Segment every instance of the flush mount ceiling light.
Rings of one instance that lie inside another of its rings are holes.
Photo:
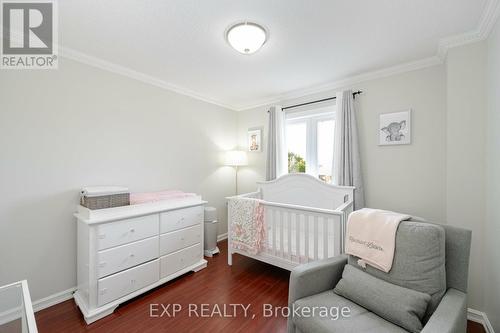
[[[260,49],[264,44],[267,40],[267,33],[265,29],[261,26],[255,23],[247,22],[243,22],[231,26],[227,29],[226,34],[226,40],[234,49],[243,54],[250,54],[254,53]]]

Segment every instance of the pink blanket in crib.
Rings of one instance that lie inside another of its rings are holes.
[[[232,248],[243,250],[253,255],[257,254],[264,248],[265,244],[264,208],[259,199],[243,198],[234,198],[229,201],[229,217],[231,233],[230,233]]]
[[[154,192],[134,193],[130,193],[130,203],[131,205],[169,200],[173,200],[183,198],[191,197],[195,196],[195,193],[188,193],[177,190],[169,190],[165,191]]]

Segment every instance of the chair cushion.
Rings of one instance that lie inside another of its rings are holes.
[[[334,292],[339,295],[351,300],[367,309],[399,326],[404,328],[413,333],[419,333],[422,329],[422,319],[426,312],[427,306],[431,298],[430,295],[406,288],[401,287],[379,279],[357,269],[350,265],[346,265],[343,272],[342,278],[334,288]]]
[[[389,322],[373,313],[368,311],[359,305],[334,293],[332,289],[325,292],[297,300],[294,304],[294,307],[325,307],[330,308],[334,307],[340,310],[344,307],[350,308],[349,318],[340,316],[336,320],[332,320],[332,317],[323,317],[319,316],[309,317],[304,316],[300,317],[294,316],[292,319],[299,331],[304,332],[327,333],[325,332],[354,333],[408,333],[404,329]]]
[[[432,296],[423,321],[425,323],[437,307],[446,290],[445,245],[445,234],[444,230],[441,226],[429,223],[410,221],[405,221],[400,223],[399,227],[396,234],[396,241],[395,254],[392,268],[390,272],[386,273],[377,269],[367,265],[366,270],[357,265],[358,258],[349,255],[348,264],[360,269],[371,275],[396,285],[428,294]]]

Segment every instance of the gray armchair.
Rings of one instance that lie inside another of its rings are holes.
[[[426,251],[425,247],[430,245],[422,244],[422,239],[433,238],[427,237],[413,241],[414,237],[409,233],[412,238],[404,238],[406,233],[402,229],[420,230],[419,226],[437,226],[443,235],[441,250],[444,256],[443,270],[447,276],[442,278],[445,285],[442,293],[438,295],[435,306],[429,312],[424,319],[422,333],[465,333],[467,322],[467,307],[466,303],[468,271],[471,236],[471,231],[450,226],[425,223],[421,221],[410,221],[401,223],[397,233],[395,260],[391,272],[386,273],[367,267],[366,272],[378,278],[391,282],[396,279],[397,284],[407,287],[404,277],[401,272],[408,271],[415,272],[416,268],[408,254],[417,251]],[[348,306],[351,310],[353,317],[339,319],[310,317],[306,318],[288,317],[288,332],[316,333],[321,332],[366,332],[375,333],[408,332],[402,328],[378,316],[374,313],[366,310],[359,305],[332,292],[332,290],[341,278],[345,265],[349,264],[356,265],[356,257],[340,256],[298,266],[291,272],[289,291],[289,308],[295,307],[314,306]],[[410,285],[416,277],[409,275]],[[409,246],[415,248],[406,249],[405,244]],[[424,276],[424,281],[429,277]]]

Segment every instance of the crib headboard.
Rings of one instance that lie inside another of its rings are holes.
[[[288,174],[271,181],[257,183],[263,200],[273,202],[290,204],[311,207],[327,209],[335,209],[348,200],[353,200],[354,187],[340,186],[335,186],[324,182],[310,175],[297,173],[295,174]]]

